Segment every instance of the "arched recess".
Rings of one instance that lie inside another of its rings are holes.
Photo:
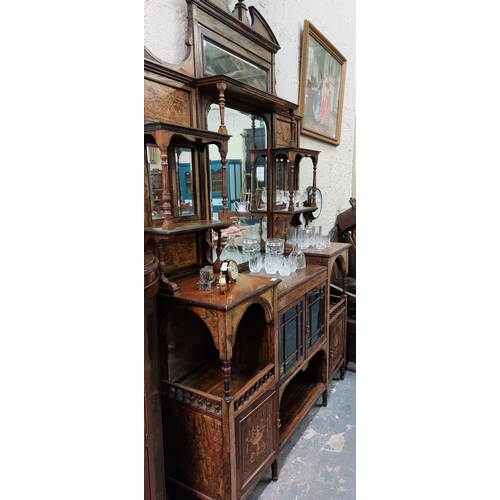
[[[344,254],[340,254],[335,260],[332,267],[332,272],[330,278],[330,282],[332,283],[340,279],[345,275],[347,275],[348,267],[348,263]]]
[[[214,309],[179,303],[170,303],[169,308],[169,315],[163,322],[160,328],[162,334],[168,333],[171,328],[181,332],[181,336],[193,337],[192,343],[195,341],[194,336],[201,335],[197,330],[210,333],[214,345],[220,359],[225,361],[232,360],[236,338],[239,331],[248,331],[248,327],[244,325],[240,328],[243,317],[249,324],[253,321],[251,315],[245,315],[250,306],[254,312],[261,311],[262,319],[261,324],[266,333],[266,344],[270,344],[271,331],[273,318],[273,312],[272,303],[273,291],[269,290],[264,293],[252,299],[227,310]],[[271,349],[265,356],[267,363],[271,362]],[[188,340],[183,340],[181,344],[185,344]]]
[[[199,316],[194,312],[187,309],[183,310],[176,310],[165,318],[161,324],[159,330],[159,355],[161,359],[159,364],[162,370],[160,374],[162,379],[177,380],[177,375],[174,373],[166,373],[167,367],[170,371],[175,363],[169,362],[169,357],[174,358],[177,352],[183,351],[185,352],[189,351],[192,359],[193,363],[200,364],[204,361],[211,359],[218,356],[218,351],[210,331],[207,326]]]

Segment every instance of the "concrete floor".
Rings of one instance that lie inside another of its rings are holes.
[[[356,498],[356,374],[347,370],[344,380],[331,380],[328,390],[328,403],[326,407],[321,406],[321,399],[317,402],[284,447],[278,458],[279,470],[278,482],[272,482],[270,468],[249,496],[247,500],[344,500]]]

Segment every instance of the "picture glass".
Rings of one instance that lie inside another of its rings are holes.
[[[307,19],[304,23],[304,29],[302,42],[299,90],[299,102],[300,108],[299,113],[302,117],[301,126],[301,133],[336,145],[340,145],[343,101],[346,71],[346,59]]]
[[[341,78],[341,64],[326,51],[321,44],[310,35],[307,59],[307,75],[304,108],[303,126],[315,132],[336,139],[337,133],[336,127],[339,110],[339,98]]]

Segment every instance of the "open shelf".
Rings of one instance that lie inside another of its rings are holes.
[[[222,367],[222,363],[219,358],[214,357],[207,359],[200,355],[191,351],[179,349],[175,349],[175,355],[169,358],[170,376],[170,380],[187,387],[211,394],[217,397],[224,397],[224,391]],[[232,362],[231,365],[231,394],[235,394],[247,384],[250,379],[259,375],[261,370],[255,368]]]
[[[325,352],[321,349],[308,361],[307,366],[304,371],[299,371],[290,381],[285,388],[281,399],[279,412],[281,425],[280,430],[279,445],[280,449],[285,443],[316,401],[323,393],[326,389],[327,384],[326,379],[326,365]]]
[[[201,369],[204,363],[208,362],[212,358],[206,354],[208,353],[200,353],[183,349],[170,345],[168,347],[168,358],[169,380],[178,381],[182,378],[191,373]]]
[[[322,394],[326,388],[325,382],[313,379],[304,372],[299,372],[289,383],[283,395],[280,406],[280,419],[281,423],[279,439],[279,447],[282,448],[293,432],[316,401]]]

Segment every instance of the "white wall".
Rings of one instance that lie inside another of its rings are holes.
[[[301,36],[305,19],[309,20],[342,54],[347,60],[347,69],[340,145],[336,146],[305,136],[301,136],[301,147],[320,150],[317,183],[322,192],[324,205],[321,216],[315,221],[315,225],[323,225],[323,231],[332,229],[337,214],[350,207],[349,198],[354,195],[355,177],[355,146],[356,86],[356,59],[355,0],[248,0],[244,4],[254,6],[263,16],[273,31],[281,47],[276,56],[276,88],[278,97],[298,104],[299,96],[299,85]],[[145,46],[157,57],[173,67],[179,66],[186,55],[186,47],[184,43],[187,27],[187,5],[185,0],[145,0],[144,19],[144,34]],[[302,174],[301,181],[307,185],[308,176]],[[231,10],[237,1],[227,0]]]

